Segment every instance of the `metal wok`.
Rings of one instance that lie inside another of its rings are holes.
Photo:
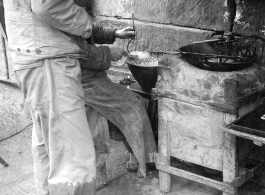
[[[224,39],[220,39],[197,42],[192,44],[181,47],[178,51],[174,52],[165,52],[171,54],[181,54],[186,61],[195,66],[206,70],[219,71],[233,71],[245,69],[255,62],[256,58],[256,51],[254,47],[255,39],[251,38],[247,39],[248,38],[244,38],[236,40],[228,41]]]

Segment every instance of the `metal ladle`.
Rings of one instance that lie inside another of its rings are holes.
[[[135,57],[133,54],[133,56],[130,54],[129,47],[130,43],[134,43],[136,35],[134,20],[134,13],[132,13],[132,17],[133,27],[134,35],[129,41],[127,45],[127,51],[129,55],[129,56],[133,57]]]

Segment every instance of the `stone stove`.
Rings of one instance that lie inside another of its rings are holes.
[[[240,71],[226,72],[220,72],[203,70],[195,67],[177,56],[165,55],[160,60],[160,65],[169,66],[169,69],[159,69],[158,74],[158,81],[154,90],[158,99],[158,106],[159,152],[157,160],[157,167],[160,171],[160,187],[162,191],[170,191],[170,173],[202,183],[209,185],[223,191],[223,194],[238,194],[237,188],[246,180],[239,177],[240,174],[238,164],[244,162],[246,156],[251,152],[250,148],[256,147],[253,142],[245,139],[239,140],[230,134],[223,131],[222,128],[233,122],[237,118],[246,114],[259,106],[262,102],[264,96],[265,84],[265,68],[255,64],[248,68]],[[171,156],[181,160],[211,169],[222,172],[223,176],[223,181],[218,181],[207,178],[176,168],[170,167],[170,158]]]

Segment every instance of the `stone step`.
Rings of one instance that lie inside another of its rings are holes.
[[[28,176],[24,178],[9,184],[5,186],[0,188],[0,194],[3,195],[36,195],[35,182],[33,175],[28,175]]]

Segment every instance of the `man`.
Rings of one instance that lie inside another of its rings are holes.
[[[8,37],[8,43],[11,50],[12,59],[16,78],[25,99],[25,103],[29,107],[32,117],[33,122],[32,141],[32,150],[34,166],[34,172],[38,195],[94,195],[96,171],[94,145],[87,121],[85,111],[84,93],[81,82],[79,58],[87,58],[89,52],[91,52],[90,56],[95,55],[93,51],[94,46],[87,44],[86,39],[90,37],[92,29],[91,19],[85,11],[80,7],[74,4],[74,0],[4,0],[6,30]],[[117,48],[112,47],[110,50],[114,60],[119,59],[122,54],[122,50]]]
[[[151,162],[150,158],[156,151],[156,145],[153,133],[146,109],[146,105],[140,96],[129,90],[124,86],[111,82],[106,73],[105,70],[109,69],[111,62],[111,53],[109,50],[109,46],[101,46],[97,48],[103,51],[101,56],[89,57],[88,60],[81,63],[82,75],[82,82],[85,94],[85,103],[98,112],[107,119],[111,125],[114,124],[124,135],[129,145],[129,151],[131,154],[131,159],[127,166],[128,170],[137,170],[139,165],[138,174],[140,176],[146,176],[146,163]],[[113,44],[116,38],[124,39],[133,37],[134,33],[131,27],[128,27],[118,30],[111,28],[104,28],[99,25],[95,25],[92,31],[92,35],[89,41],[92,45],[93,43],[104,44]],[[93,66],[89,66],[93,63]]]

